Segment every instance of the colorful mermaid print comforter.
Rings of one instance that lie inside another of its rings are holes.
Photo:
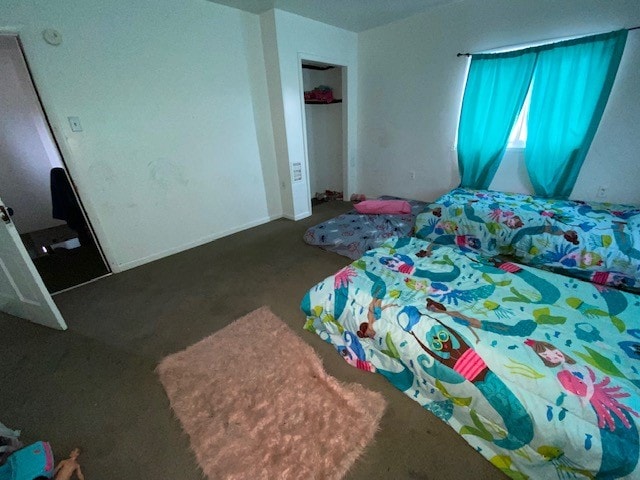
[[[511,255],[520,262],[606,285],[616,286],[634,292],[640,291],[640,209],[630,206],[547,199],[532,196],[491,191],[479,191],[459,188],[447,193],[431,204],[417,217],[415,231],[418,237],[435,243],[456,245],[466,251],[477,251],[489,256],[500,254]]]
[[[377,247],[389,238],[394,237],[411,236],[417,216],[424,208],[426,203],[421,201],[406,199],[411,206],[411,214],[361,214],[354,209],[335,218],[326,221],[310,228],[305,232],[303,239],[307,243],[349,258],[353,260],[360,258],[367,250]],[[388,200],[401,198],[389,196],[383,196],[378,199]]]
[[[513,478],[638,478],[640,389],[640,296],[523,265],[487,258],[449,246],[431,244],[416,238],[392,239],[313,287],[300,304],[307,317],[305,328],[331,343],[348,363],[364,371],[380,373],[404,393],[444,421],[505,474]]]

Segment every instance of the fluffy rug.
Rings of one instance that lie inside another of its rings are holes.
[[[344,384],[326,374],[316,353],[266,307],[262,307],[185,350],[165,358],[157,368],[172,407],[189,437],[198,462],[204,473],[211,479],[341,479],[374,435],[386,404],[381,395],[356,384]]]

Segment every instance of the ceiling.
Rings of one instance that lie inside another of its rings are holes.
[[[259,14],[274,8],[286,11],[344,29],[356,32],[362,31],[399,20],[427,10],[438,5],[453,3],[461,0],[209,0],[216,3],[225,5],[253,13]]]

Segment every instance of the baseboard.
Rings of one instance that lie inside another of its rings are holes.
[[[117,268],[111,269],[115,272],[120,272],[137,267],[150,262],[196,247],[241,231],[261,225],[277,219],[282,218],[282,215],[273,215],[256,220],[227,230],[203,237],[193,242],[190,242],[177,247],[171,248],[127,263],[119,264]]]
[[[93,283],[99,280],[103,279],[112,275],[116,272],[112,271],[108,273],[92,279],[90,280],[68,288],[51,293],[52,297],[59,294],[64,293],[77,288]]]
[[[313,213],[309,212],[303,212],[305,213],[301,213],[294,216],[287,214],[283,214],[282,217],[291,220],[296,221],[309,217]]]

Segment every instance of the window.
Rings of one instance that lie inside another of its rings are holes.
[[[508,140],[507,147],[509,149],[524,149],[526,145],[527,135],[528,130],[527,125],[531,95],[531,86],[530,86],[524,101],[521,111],[513,127]]]

